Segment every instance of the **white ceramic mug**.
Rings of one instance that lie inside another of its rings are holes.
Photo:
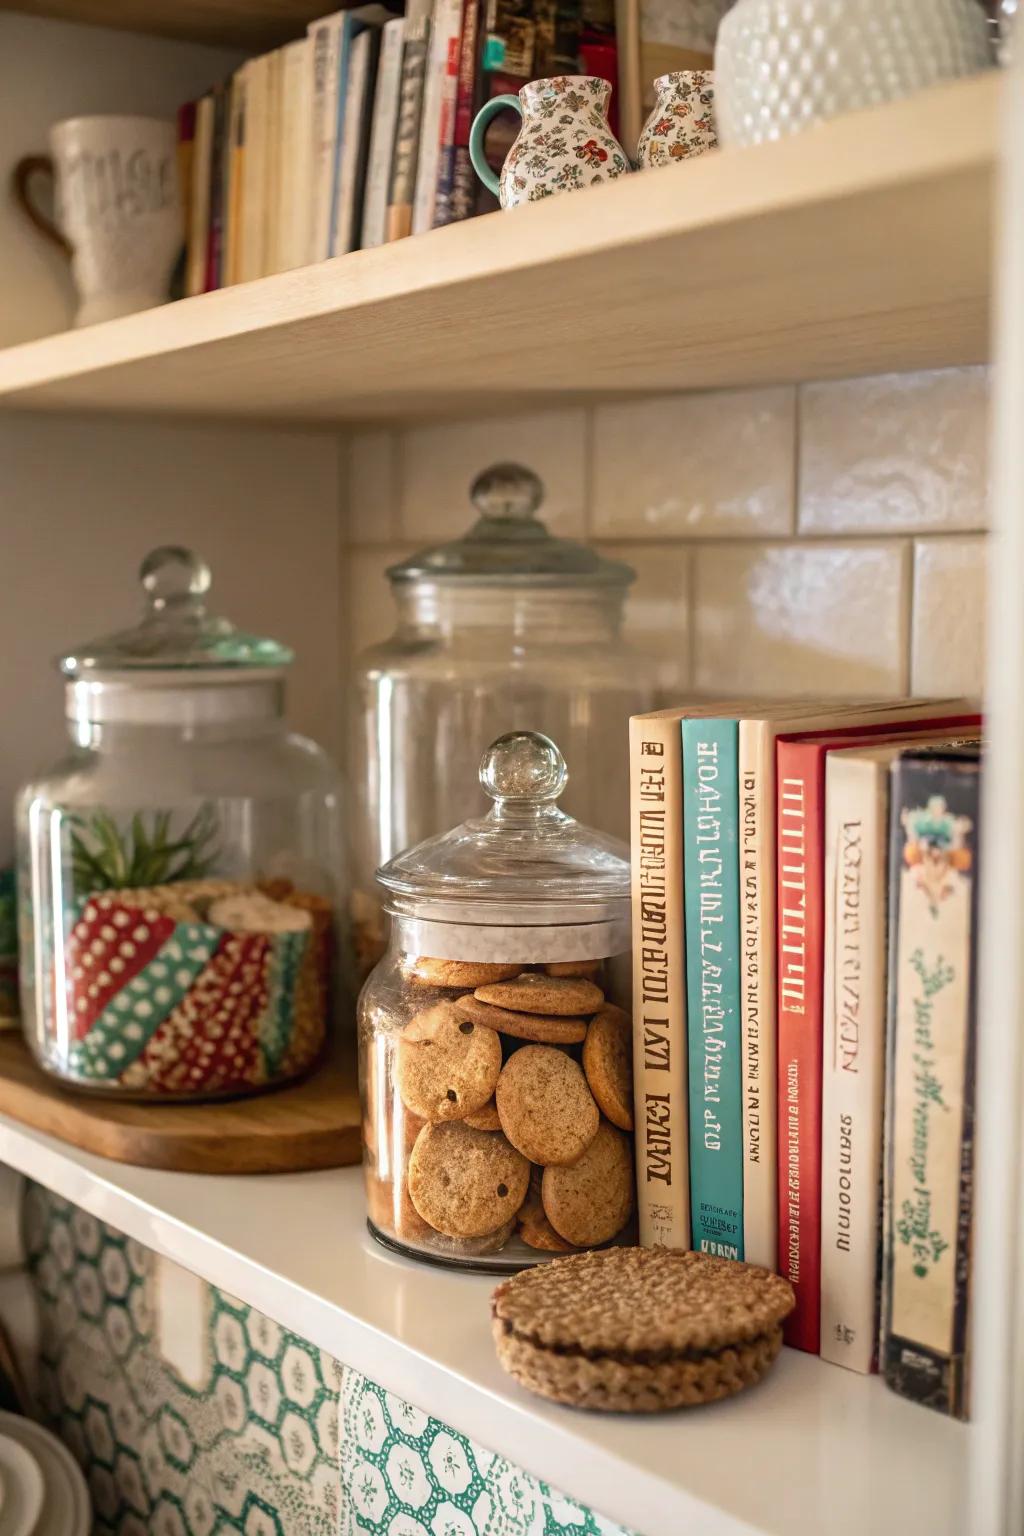
[[[977,0],[898,0],[800,0],[739,0],[720,23],[715,62],[716,118],[722,146],[747,145],[780,138],[832,117],[905,97],[937,83],[985,69],[993,62],[986,17]]]
[[[81,326],[146,309],[165,302],[183,240],[183,212],[178,183],[176,126],[170,121],[134,116],[74,117],[50,128],[50,156],[25,156],[13,171],[14,193],[22,209],[38,229],[67,252],[80,302],[73,324]],[[55,184],[56,224],[33,203],[30,184],[38,173],[51,176]]]

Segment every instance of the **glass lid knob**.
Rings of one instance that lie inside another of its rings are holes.
[[[210,568],[202,558],[187,548],[176,546],[164,546],[150,552],[142,562],[139,574],[151,610],[160,611],[171,605],[176,605],[190,600],[201,600],[210,589],[212,579]]]
[[[568,781],[568,771],[560,750],[554,742],[542,734],[534,732],[516,732],[499,737],[484,753],[479,770],[480,781],[487,794],[499,804],[504,801],[539,804],[556,800],[562,793]]]
[[[535,518],[544,498],[544,486],[539,477],[531,470],[519,464],[501,463],[482,471],[474,480],[471,487],[471,500],[481,517],[489,521],[529,522]]]

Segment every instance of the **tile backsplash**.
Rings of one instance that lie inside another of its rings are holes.
[[[546,518],[554,533],[588,540],[635,567],[639,577],[627,604],[626,631],[640,646],[661,656],[660,680],[667,696],[701,692],[980,693],[983,680],[990,373],[982,367],[801,386],[672,396],[516,417],[356,435],[348,443],[349,618],[354,650],[385,637],[394,625],[384,570],[417,546],[457,536],[473,521],[467,486],[477,471],[500,459],[522,461],[547,484]]]

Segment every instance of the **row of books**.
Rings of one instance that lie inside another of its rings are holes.
[[[864,1373],[880,1368],[896,1391],[961,1418],[966,1415],[966,1300],[969,1270],[980,716],[968,700],[847,705],[792,701],[767,705],[707,705],[635,717],[630,726],[637,1165],[641,1242],[699,1250],[775,1268],[792,1282],[798,1302],[786,1328],[786,1343]]]
[[[396,4],[367,4],[310,22],[306,36],[244,64],[235,74],[178,113],[188,237],[184,290],[191,295],[272,274],[422,232],[497,206],[480,188],[469,161],[469,131],[478,106],[492,96],[516,90],[528,79],[559,73],[596,72],[615,82],[614,0],[407,0],[403,15]],[[519,126],[513,113],[500,117],[488,141],[488,153],[498,169]]]

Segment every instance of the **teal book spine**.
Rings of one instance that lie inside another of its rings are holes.
[[[743,1166],[740,969],[738,724],[737,720],[694,719],[682,721],[684,910],[687,989],[692,1243],[697,1251],[733,1259],[743,1259]]]

